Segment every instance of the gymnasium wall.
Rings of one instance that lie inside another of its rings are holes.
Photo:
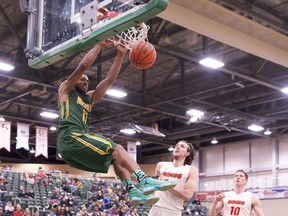
[[[270,138],[263,138],[231,143],[203,148],[200,150],[201,160],[199,163],[203,165],[200,168],[200,179],[199,190],[203,191],[216,190],[229,190],[234,187],[232,181],[234,172],[239,169],[243,169],[248,172],[249,178],[247,188],[262,188],[280,186],[288,186],[288,135],[285,134],[274,139]]]

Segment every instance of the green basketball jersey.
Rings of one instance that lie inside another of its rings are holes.
[[[59,123],[59,131],[61,131],[61,129],[66,129],[78,131],[89,131],[90,124],[91,118],[91,110],[92,106],[91,104],[92,100],[90,96],[81,94],[77,90],[73,90],[70,95],[68,100],[67,101],[62,103],[60,101],[58,104],[60,112]]]

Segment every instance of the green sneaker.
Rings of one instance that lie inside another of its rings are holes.
[[[158,190],[163,191],[168,190],[175,187],[177,183],[173,181],[162,181],[154,179],[150,177],[146,177],[143,181],[140,182],[140,186],[142,190],[144,195],[148,195]]]
[[[160,198],[154,195],[152,195],[144,196],[143,194],[139,189],[135,188],[131,190],[130,190],[128,194],[129,194],[130,203],[135,206],[137,206],[141,204],[145,206],[151,206],[158,202],[159,199]]]

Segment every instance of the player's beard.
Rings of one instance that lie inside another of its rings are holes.
[[[86,91],[82,89],[79,85],[76,85],[75,88],[78,92],[84,95],[86,94]]]

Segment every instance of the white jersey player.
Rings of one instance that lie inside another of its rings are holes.
[[[219,194],[216,196],[209,210],[209,216],[216,216],[220,212],[225,216],[250,216],[253,209],[257,216],[264,216],[264,213],[262,209],[260,201],[257,196],[246,190],[245,187],[248,181],[248,177],[247,173],[243,170],[237,170],[234,176],[234,190],[232,191]]]
[[[154,204],[149,213],[149,216],[181,216],[183,207],[184,201],[189,201],[192,197],[195,190],[198,179],[198,169],[195,167],[190,165],[194,158],[194,149],[191,143],[182,140],[177,143],[173,152],[173,158],[171,162],[159,162],[156,167],[156,173],[160,180],[172,181],[177,182],[176,187],[167,191],[156,191],[155,194],[161,198],[156,204]]]

